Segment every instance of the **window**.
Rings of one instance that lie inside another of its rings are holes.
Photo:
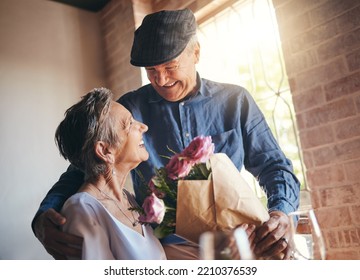
[[[200,61],[197,68],[202,77],[216,81],[241,85],[247,89],[252,95],[263,112],[274,134],[287,157],[292,160],[295,172],[301,182],[302,189],[307,189],[297,132],[291,95],[285,70],[274,9],[270,0],[247,0],[237,2],[221,11],[204,22],[199,22],[198,36],[201,47]],[[244,172],[245,179],[253,181],[254,187],[260,197],[265,199],[261,190],[253,178],[248,173]]]

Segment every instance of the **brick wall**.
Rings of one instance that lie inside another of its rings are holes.
[[[360,1],[346,0],[273,0],[278,21],[286,65],[295,108],[299,132],[307,173],[308,184],[312,190],[312,202],[315,209],[325,236],[329,259],[360,259],[360,118]]]
[[[140,68],[132,66],[130,63],[130,53],[133,40],[133,35],[135,28],[134,14],[132,2],[128,0],[111,0],[100,13],[101,24],[104,38],[104,44],[105,48],[104,53],[104,59],[105,63],[108,87],[112,90],[114,94],[118,97],[129,91],[137,88],[142,85]]]

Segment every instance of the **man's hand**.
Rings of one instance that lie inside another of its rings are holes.
[[[257,258],[268,259],[289,259],[292,251],[290,239],[291,239],[290,228],[290,222],[288,216],[284,213],[280,211],[274,211],[270,213],[270,219],[261,226],[256,230],[256,235],[254,239],[255,246],[254,248],[254,252]]]
[[[82,250],[81,250],[83,239],[80,237],[62,232],[59,228],[59,226],[64,225],[66,221],[65,217],[61,215],[53,209],[49,209],[37,217],[35,221],[34,228],[35,234],[36,236],[45,248],[48,253],[54,257],[54,259],[62,259],[62,260],[70,258],[73,259],[80,259],[82,254]]]
[[[256,230],[255,232],[256,227],[255,224],[242,224],[239,226],[238,227],[242,228],[245,232],[247,234],[250,246],[252,249],[253,251],[254,244],[254,240],[256,236]]]

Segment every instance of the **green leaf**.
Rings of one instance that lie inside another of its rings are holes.
[[[175,230],[174,227],[169,227],[164,225],[160,225],[154,229],[154,235],[158,238],[160,239],[165,237],[169,235],[174,233]]]

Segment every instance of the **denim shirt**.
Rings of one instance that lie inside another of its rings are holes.
[[[186,100],[175,102],[168,102],[160,96],[150,84],[122,96],[118,101],[130,111],[135,119],[147,125],[149,130],[143,136],[145,145],[149,153],[149,160],[140,164],[136,169],[144,176],[146,183],[152,176],[155,168],[163,167],[168,161],[164,156],[172,156],[171,150],[179,153],[190,143],[193,138],[200,135],[211,136],[214,144],[216,153],[225,153],[233,162],[239,170],[244,166],[257,179],[267,195],[269,212],[279,210],[287,214],[297,209],[299,205],[299,196],[300,184],[293,172],[292,165],[281,150],[260,110],[251,95],[244,88],[235,85],[219,83],[197,77],[201,87],[196,94]],[[53,187],[42,202],[37,215],[49,208],[60,210],[67,197],[76,192],[83,179],[82,173],[70,166],[68,170]],[[141,184],[138,173],[133,170],[131,174],[135,193],[140,204],[144,197],[140,189]]]

